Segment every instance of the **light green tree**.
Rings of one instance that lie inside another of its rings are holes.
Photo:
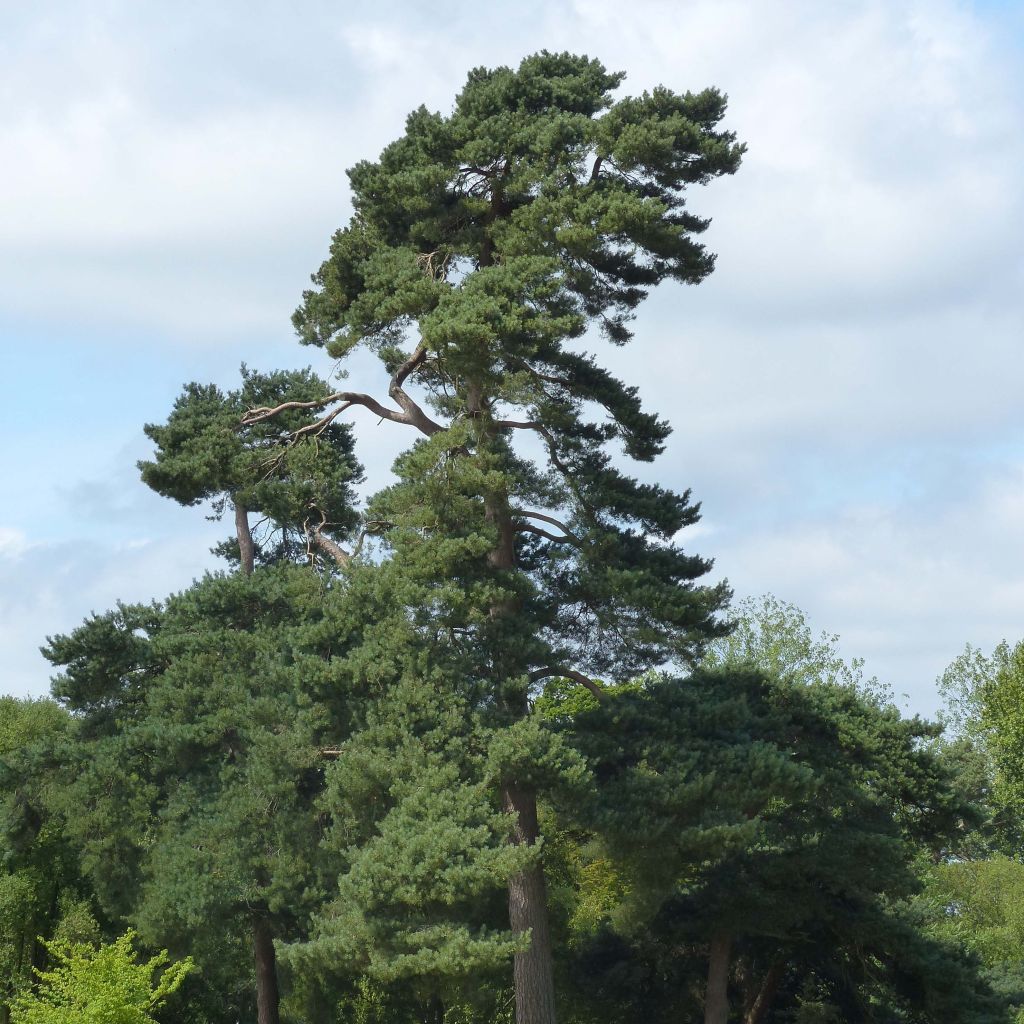
[[[53,940],[46,945],[53,967],[38,972],[38,988],[18,997],[13,1004],[12,1024],[156,1024],[155,1014],[181,985],[194,967],[190,958],[172,964],[166,950],[145,961],[140,961],[133,947],[134,932],[129,931],[112,943],[96,947]]]
[[[893,702],[891,688],[874,677],[865,677],[863,658],[846,659],[841,652],[839,635],[823,631],[815,636],[804,612],[794,604],[769,594],[744,599],[732,607],[734,629],[728,634],[709,643],[702,662],[705,668],[755,668],[769,675],[801,684],[817,682],[850,687],[882,704]]]

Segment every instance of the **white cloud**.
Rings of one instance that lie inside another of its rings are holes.
[[[6,527],[0,527],[0,558],[9,558],[16,557],[24,551],[27,545],[27,538],[22,530]]]
[[[232,2],[186,8],[115,0],[101,5],[66,4],[12,13],[0,43],[0,133],[13,156],[0,167],[0,323],[20,322],[19,348],[42,344],[58,328],[77,360],[74,339],[108,332],[129,344],[172,352],[175,385],[246,356],[277,358],[290,311],[349,207],[343,168],[379,152],[416,104],[447,110],[469,66],[514,62],[539,47],[587,52],[629,75],[625,88],[719,86],[731,95],[728,122],[750,146],[741,172],[693,195],[694,211],[715,217],[707,242],[720,256],[716,274],[697,290],[664,288],[640,313],[636,346],[608,357],[678,429],[655,477],[694,490],[710,518],[702,537],[690,536],[743,593],[772,590],[805,606],[819,626],[843,632],[851,651],[879,659],[868,669],[921,690],[967,638],[985,644],[1024,619],[1021,565],[1019,380],[1024,369],[1024,266],[1019,241],[1024,225],[1024,100],[1019,41],[1002,35],[998,12],[948,0],[756,3],[751,0],[582,0],[420,8],[411,2],[355,13],[311,0],[300,18],[282,8]],[[0,533],[0,640],[16,680],[40,679],[31,644],[117,598],[160,596],[206,563],[200,519],[135,497],[134,450],[122,453],[126,469],[99,475],[79,424],[108,438],[136,436],[140,423],[117,418],[128,379],[112,379],[72,421],[64,396],[54,404],[44,383],[27,376],[8,385],[20,399],[67,416],[67,446],[40,453],[25,441],[7,476],[18,513]],[[357,418],[361,454],[377,486],[405,435]],[[68,510],[66,535],[51,527],[62,500]],[[285,362],[304,363],[311,354],[295,348]]]
[[[1021,613],[1024,603],[1024,579],[1006,567],[1024,565],[1024,536],[1019,528],[1024,507],[1024,460],[1000,464],[965,485],[946,503],[934,501],[932,495],[910,498],[854,502],[838,514],[804,516],[788,524],[775,523],[715,537],[718,554],[717,570],[731,576],[743,594],[770,591],[813,611],[814,622],[841,635],[848,655],[866,657],[870,671],[909,696],[914,709],[932,711],[938,704],[932,681],[968,642],[988,649],[1005,637],[1014,643],[1024,635]]]

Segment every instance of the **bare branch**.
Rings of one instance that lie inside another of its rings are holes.
[[[313,423],[307,425],[294,431],[292,435],[292,440],[298,440],[299,438],[308,434],[313,434],[319,437],[335,418],[352,406],[353,402],[344,402],[338,406],[326,415]]]
[[[507,429],[527,429],[539,431],[544,425],[539,421],[494,420],[493,423],[496,427]]]
[[[389,396],[403,409],[404,421],[416,426],[425,435],[430,436],[442,430],[442,426],[425,414],[420,406],[404,391],[402,386],[410,374],[425,362],[427,355],[426,347],[420,344],[409,359],[398,368],[392,379],[389,389]]]
[[[336,561],[339,566],[344,567],[351,563],[352,555],[330,538],[317,530],[311,534],[312,542]]]
[[[542,667],[531,672],[528,680],[532,683],[545,678],[554,677],[564,677],[580,684],[590,691],[599,701],[603,701],[605,693],[602,687],[594,680],[575,670],[556,665]]]
[[[411,356],[397,370],[392,380],[392,386],[396,386],[401,387],[412,371],[417,368],[425,362],[427,355],[427,350],[425,346],[420,344]]]
[[[556,535],[542,528],[534,526],[530,524],[518,524],[515,528],[515,532],[520,533],[530,533],[544,538],[553,542],[566,543],[578,543],[573,537]]]
[[[510,510],[515,515],[538,520],[555,526],[562,530],[565,535],[580,543],[579,539],[572,532],[565,523],[558,519],[547,514],[532,510],[516,508]]]
[[[342,567],[347,566],[351,561],[352,555],[333,540],[322,532],[327,524],[327,513],[320,508],[320,523],[312,528],[308,519],[304,522],[303,526],[307,542],[307,552],[312,561],[312,547],[316,546],[329,555]]]
[[[244,427],[268,420],[287,410],[324,408],[334,402],[342,403],[346,409],[356,404],[365,407],[381,418],[389,421],[413,426],[429,436],[443,429],[440,425],[426,417],[416,404],[398,388],[398,392],[404,396],[414,412],[390,410],[368,394],[349,392],[337,392],[318,400],[305,402],[292,401],[282,403],[274,407],[259,407],[248,410],[243,416],[241,422]],[[299,430],[304,433],[314,431],[327,424],[322,420]],[[324,417],[328,423],[334,416]]]

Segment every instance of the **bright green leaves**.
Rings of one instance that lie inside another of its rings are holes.
[[[1024,807],[1024,642],[1014,648],[991,680],[984,685],[981,691],[981,722],[986,734],[987,746],[995,761],[997,772],[997,782],[1002,798],[1016,808]]]
[[[14,1003],[11,1024],[157,1024],[154,1015],[181,986],[194,967],[190,958],[171,964],[166,950],[141,963],[132,947],[135,933],[129,931],[111,944],[95,947],[57,942],[48,944],[48,952],[55,966],[39,973],[39,991],[24,995]]]

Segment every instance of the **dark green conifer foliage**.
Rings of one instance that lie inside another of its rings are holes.
[[[324,826],[315,802],[323,786],[324,753],[347,728],[348,696],[336,683],[318,625],[324,602],[323,583],[308,567],[262,566],[254,574],[212,575],[158,607],[145,608],[146,627],[129,607],[90,621],[68,636],[53,639],[47,655],[66,668],[54,687],[76,714],[77,735],[68,755],[65,803],[70,829],[82,849],[82,859],[110,913],[130,921],[148,941],[195,957],[226,1021],[251,1011],[253,943],[265,931],[267,939],[301,937],[312,906],[325,890],[318,844]],[[260,1021],[276,1020],[276,1007],[260,1002]],[[110,656],[88,656],[98,648]]]
[[[585,57],[543,52],[527,58],[517,68],[475,69],[449,115],[414,110],[402,138],[350,172],[355,214],[338,233],[294,320],[302,339],[340,358],[361,344],[375,351],[392,377],[387,398],[340,390],[321,404],[327,418],[352,405],[413,428],[422,436],[395,464],[399,482],[372,501],[368,516],[383,529],[393,568],[405,581],[401,597],[425,630],[466,652],[466,686],[509,729],[528,715],[528,687],[544,677],[568,672],[587,684],[594,673],[622,680],[666,661],[691,659],[722,627],[716,616],[728,595],[724,587],[698,585],[710,563],[677,547],[676,535],[699,516],[688,496],[636,481],[618,469],[611,456],[615,443],[631,458],[649,462],[663,449],[668,425],[642,408],[636,389],[618,380],[580,345],[592,327],[615,345],[629,341],[632,313],[651,287],[666,279],[697,284],[715,262],[698,239],[709,224],[686,206],[684,190],[737,170],[743,148],[720,126],[726,100],[715,90],[680,95],[660,87],[636,97],[613,98],[624,77]],[[532,932],[530,948],[516,955],[517,1014],[521,1023],[555,1019],[543,877],[535,866],[511,878],[509,905],[514,932]],[[524,759],[497,786],[518,846],[536,846],[536,784]],[[267,407],[250,411],[246,423],[263,423],[276,413]],[[527,458],[516,438],[530,437],[541,457]]]
[[[990,1020],[996,1003],[963,954],[930,939],[911,917],[922,857],[968,827],[974,810],[963,802],[941,761],[924,743],[937,729],[917,719],[906,720],[847,685],[772,679],[749,668],[696,672],[689,683],[626,688],[597,708],[573,716],[572,733],[587,754],[604,797],[583,808],[584,818],[623,873],[625,899],[608,918],[629,941],[607,969],[614,977],[637,955],[685,980],[687,965],[666,963],[666,957],[706,957],[705,1021],[729,1020],[729,1003],[742,1006],[744,1024],[760,1024],[813,998],[848,1020],[889,1019],[879,1009],[893,1010],[895,1019],[928,1020],[943,1005],[950,1021]],[[618,728],[610,730],[600,720],[611,716]],[[594,947],[611,949],[598,933]]]
[[[316,402],[330,392],[326,384],[308,370],[260,374],[242,367],[242,387],[225,393],[213,385],[187,384],[165,424],[148,424],[144,431],[156,446],[155,459],[138,463],[144,482],[159,493],[187,506],[209,501],[218,517],[229,504],[235,511],[236,537],[221,552],[247,566],[258,557],[269,564],[284,557],[316,552],[343,563],[348,555],[336,542],[353,528],[357,520],[352,487],[362,476],[352,453],[351,427],[338,423],[317,424],[303,409],[286,409],[279,414],[299,443],[282,444],[279,433],[263,425],[241,426],[242,412],[255,406]],[[266,525],[267,541],[256,544],[247,513],[257,514]]]

